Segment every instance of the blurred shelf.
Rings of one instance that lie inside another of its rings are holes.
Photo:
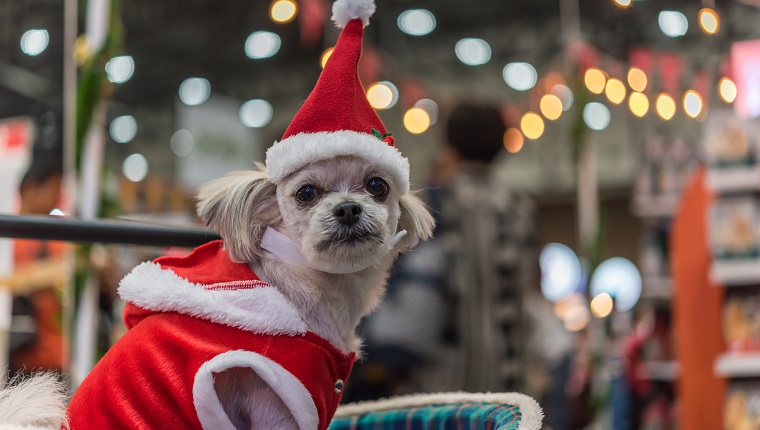
[[[719,376],[738,378],[745,377],[760,377],[760,351],[753,353],[725,353],[718,358],[715,364],[714,369],[715,374]]]
[[[750,167],[736,167],[720,169],[714,168],[709,169],[707,175],[707,187],[712,190],[718,192],[730,193],[735,192],[752,192],[760,190],[760,169],[755,165]]]
[[[674,360],[649,360],[641,363],[636,373],[639,378],[646,380],[662,382],[668,382],[675,381],[678,377],[680,373],[680,366],[678,362]]]
[[[632,211],[635,216],[643,218],[668,218],[673,216],[678,206],[680,199],[680,194],[670,193],[672,194],[648,195],[638,195],[634,196],[632,207]]]
[[[653,299],[668,299],[672,297],[673,291],[672,278],[668,276],[656,275],[645,275],[643,279],[643,286],[642,297]]]
[[[725,260],[717,260],[712,262],[712,266],[710,272],[710,277],[713,282],[727,286],[732,286],[760,284],[760,258],[753,258],[749,259]]]

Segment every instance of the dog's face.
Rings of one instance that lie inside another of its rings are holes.
[[[301,244],[301,250],[307,260],[322,266],[338,266],[350,271],[352,267],[367,267],[390,253],[389,247],[398,227],[400,214],[399,195],[389,172],[361,158],[344,156],[310,164],[291,175],[279,185],[280,205],[288,231],[294,240]]]
[[[420,241],[431,237],[434,222],[424,204],[415,196],[409,193],[400,195],[388,172],[376,164],[359,157],[343,156],[311,163],[288,176],[277,186],[268,180],[265,169],[233,173],[204,185],[198,192],[198,214],[203,221],[221,235],[231,258],[239,262],[251,262],[262,256],[261,241],[266,228],[271,227],[289,235],[306,260],[319,267],[330,267],[342,269],[332,273],[349,273],[352,267],[367,267],[413,247]],[[403,230],[408,233],[396,243],[394,235]]]

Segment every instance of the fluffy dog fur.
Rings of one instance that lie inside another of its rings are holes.
[[[389,269],[399,253],[408,250],[432,234],[433,220],[423,203],[411,193],[400,195],[394,188],[387,172],[361,158],[344,156],[313,163],[292,174],[280,184],[284,208],[299,227],[294,231],[288,230],[293,240],[303,245],[301,250],[308,261],[337,260],[358,265],[372,262],[370,266],[356,273],[333,274],[289,263],[261,248],[261,239],[268,226],[284,232],[285,227],[278,203],[276,186],[268,181],[264,166],[255,171],[237,172],[203,186],[199,192],[198,215],[224,238],[227,251],[234,261],[247,263],[261,279],[278,288],[300,314],[311,330],[344,351],[359,351],[361,342],[355,332],[360,319],[372,311],[382,297]],[[238,428],[296,428],[287,408],[256,374],[249,369],[235,368],[217,376],[215,386],[225,410]],[[365,233],[367,240],[346,242],[341,240],[347,233],[333,215],[336,205],[348,201],[357,202],[362,208],[360,219],[351,229]],[[385,178],[390,188],[387,197],[381,200],[370,196],[365,188],[367,181],[374,177]],[[297,190],[308,183],[322,191],[313,204],[303,205],[294,198]],[[407,234],[391,249],[386,248],[397,230],[406,230]]]

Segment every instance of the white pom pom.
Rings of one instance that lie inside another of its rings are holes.
[[[339,28],[343,28],[350,21],[354,19],[362,19],[363,26],[367,26],[369,22],[369,18],[373,15],[376,9],[374,0],[336,0],[332,7],[333,14],[332,19]]]

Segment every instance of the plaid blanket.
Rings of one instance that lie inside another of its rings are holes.
[[[514,406],[484,403],[466,403],[432,406],[367,413],[359,416],[334,418],[328,430],[517,430],[521,419],[520,407]]]

